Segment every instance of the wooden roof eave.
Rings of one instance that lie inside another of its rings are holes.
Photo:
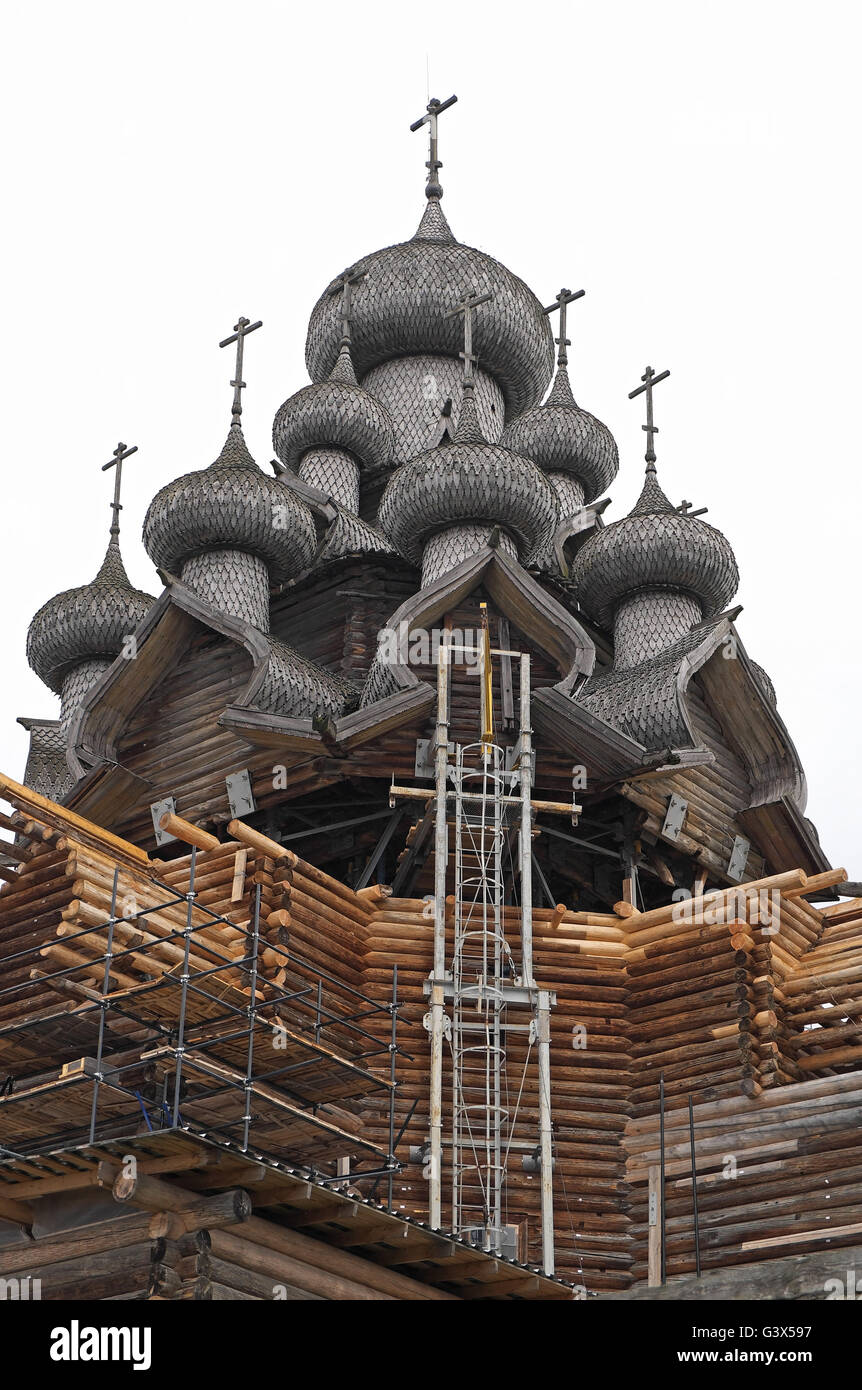
[[[130,716],[151,691],[164,677],[187,646],[189,638],[197,623],[206,627],[245,648],[252,660],[252,671],[247,690],[255,687],[263,679],[270,656],[270,647],[265,635],[244,621],[220,612],[173,576],[168,575],[167,587],[135,631],[136,657],[132,660],[119,656],[88,693],[70,726],[69,745],[78,776],[84,776],[95,766],[116,761],[118,742]]]
[[[537,642],[557,664],[562,678],[553,688],[563,705],[571,704],[570,691],[591,672],[595,657],[594,644],[579,623],[524,570],[499,551],[486,547],[448,572],[434,584],[408,597],[390,618],[388,625],[397,632],[404,623],[408,632],[434,624],[482,584],[502,612]],[[330,742],[344,753],[402,726],[423,722],[434,709],[437,691],[406,664],[393,664],[391,671],[397,690],[384,698],[332,721]],[[230,706],[218,721],[257,746],[300,747],[322,744],[311,723],[265,713],[240,703]],[[631,755],[639,767],[642,751],[638,745],[582,711],[583,717],[597,728],[601,725],[611,742],[627,745],[623,758],[628,769]],[[254,678],[244,693],[244,702],[251,698],[260,681]]]
[[[558,748],[568,750],[574,759],[587,767],[590,775],[590,790],[595,790],[637,774],[650,756],[643,745],[588,711],[558,686],[542,688],[533,693],[531,707],[536,728]]]
[[[743,827],[761,848],[772,868],[779,871],[790,864],[797,865],[809,876],[828,871],[832,867],[829,860],[799,809],[789,797],[784,796],[774,801],[755,805],[739,813],[738,818]]]
[[[700,679],[730,745],[742,761],[750,778],[752,789],[751,807],[774,803],[785,797],[788,783],[795,783],[800,799],[804,795],[805,777],[800,757],[784,722],[755,676],[752,664],[733,623],[729,621],[719,632],[734,637],[734,659],[724,659],[715,648],[699,668]]]
[[[481,584],[502,613],[524,632],[553,660],[562,676],[557,686],[564,694],[591,674],[595,663],[595,646],[581,624],[564,608],[520,565],[501,552],[486,546],[450,570],[433,584],[419,590],[404,601],[390,618],[388,626],[397,632],[405,623],[408,632],[421,627],[429,627],[455,608]],[[394,664],[391,669],[395,682],[403,689],[413,689],[419,681],[407,664]]]
[[[415,686],[332,721],[330,728],[331,736],[327,743],[314,728],[311,720],[303,720],[277,715],[240,705],[229,706],[220,717],[218,723],[257,747],[319,751],[323,756],[333,743],[341,753],[345,753],[405,725],[423,724],[435,706],[436,692],[427,682],[419,681],[414,675]]]

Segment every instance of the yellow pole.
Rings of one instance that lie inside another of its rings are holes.
[[[493,683],[490,638],[487,609],[487,605],[483,601],[480,605],[482,617],[482,650],[483,656],[482,679],[483,683],[482,716],[482,740],[484,745],[490,745],[493,740]]]

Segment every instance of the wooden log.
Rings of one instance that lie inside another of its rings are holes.
[[[255,850],[256,852],[276,860],[293,861],[298,857],[285,846],[247,825],[242,820],[234,819],[229,822],[227,828],[228,834],[234,839]]]
[[[188,821],[172,813],[168,812],[161,816],[159,823],[163,830],[175,836],[175,838],[204,850],[211,850],[217,848],[221,842],[214,836]]]
[[[357,898],[366,903],[375,904],[387,900],[392,894],[392,889],[388,885],[380,884],[375,884],[355,891]]]
[[[124,859],[143,864],[149,863],[149,857],[135,845],[114,835],[66,808],[0,774],[0,795],[37,822],[43,822],[54,829],[60,828],[78,830],[87,838],[91,838],[111,852],[119,853]]]
[[[785,890],[785,896],[792,898],[834,886],[846,881],[847,877],[846,869],[838,868],[817,875],[809,876],[804,887],[799,886]]]
[[[655,935],[649,935],[650,929],[665,927],[669,924],[689,925],[703,919],[709,912],[726,906],[729,897],[740,902],[761,891],[775,889],[781,890],[795,886],[804,886],[807,880],[801,868],[719,890],[714,890],[700,898],[693,898],[670,904],[639,914],[635,919],[629,919],[626,938],[630,945],[640,945],[647,941],[658,939]]]

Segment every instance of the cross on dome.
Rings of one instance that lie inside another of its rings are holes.
[[[237,346],[235,376],[230,384],[234,387],[234,397],[232,411],[232,424],[239,425],[242,412],[241,393],[246,384],[242,379],[244,338],[262,326],[262,321],[258,321],[253,324],[242,316],[235,325],[233,334],[220,342],[218,347],[223,348],[235,342]]]
[[[473,316],[478,306],[493,299],[493,294],[488,292],[480,295],[467,296],[452,309],[445,314],[445,318],[452,318],[462,314],[464,319],[464,350],[458,355],[462,358],[464,365],[464,385],[473,383],[473,366],[478,360],[472,350]]]
[[[429,159],[425,162],[429,172],[426,188],[426,197],[441,197],[443,191],[437,176],[442,164],[438,157],[438,133],[437,120],[439,115],[457,102],[458,97],[454,95],[442,103],[436,97],[430,100],[426,109],[426,114],[410,125],[411,132],[418,131],[424,124],[429,124]]]
[[[101,467],[103,472],[111,468],[115,468],[114,496],[111,505],[113,515],[109,534],[116,539],[120,535],[119,514],[122,509],[120,499],[123,462],[138,451],[138,446],[128,446],[124,443],[120,442],[114,451],[112,459]]]
[[[544,308],[544,314],[549,315],[557,311],[560,313],[560,336],[554,340],[558,345],[557,365],[561,367],[567,366],[568,360],[566,349],[570,344],[570,340],[566,336],[566,326],[567,306],[571,303],[585,295],[585,290],[582,289],[574,293],[564,287],[557,295],[554,303]]]
[[[653,412],[653,389],[655,385],[669,377],[671,371],[667,370],[657,375],[652,367],[648,365],[641,379],[642,384],[629,393],[628,399],[632,399],[641,394],[646,393],[647,423],[641,427],[648,435],[648,442],[645,457],[648,467],[648,471],[655,471],[656,455],[654,449],[654,436],[659,432],[658,427],[654,425]]]

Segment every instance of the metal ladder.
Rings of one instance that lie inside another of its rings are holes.
[[[503,796],[512,784],[513,774],[505,769],[505,751],[496,745],[484,743],[458,746],[454,769],[455,933],[452,972],[451,1044],[453,1061],[452,1144],[452,1204],[453,1230],[472,1233],[485,1250],[501,1250],[503,1228],[504,1142],[510,1117],[504,1101],[506,982],[514,976],[514,963],[505,937],[503,859],[507,828]]]

